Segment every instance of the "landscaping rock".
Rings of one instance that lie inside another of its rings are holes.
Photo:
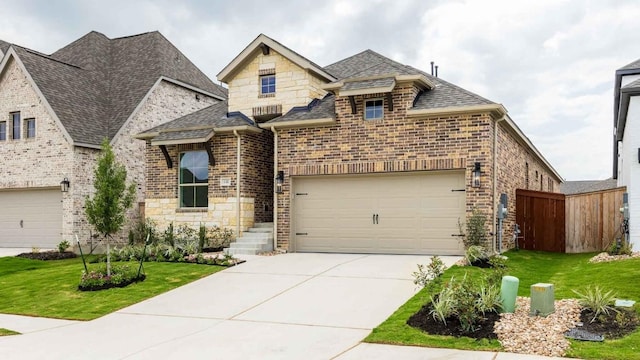
[[[518,297],[516,301],[516,313],[501,314],[501,318],[494,326],[494,331],[498,336],[500,342],[507,352],[548,356],[563,356],[570,344],[563,334],[576,326],[574,325],[580,321],[581,307],[576,299],[566,299],[555,301],[555,312],[545,317],[529,316],[530,298]]]
[[[611,255],[606,252],[603,252],[593,257],[588,261],[591,263],[595,263],[606,262],[636,258],[640,258],[640,252],[634,252],[630,255]]]

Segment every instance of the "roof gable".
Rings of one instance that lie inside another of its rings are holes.
[[[158,31],[120,38],[110,39],[98,32],[91,32],[49,56],[25,48],[14,46],[16,54],[60,121],[75,143],[85,146],[98,146],[105,137],[112,139],[131,116],[159,79],[173,80],[177,84],[222,100],[226,98],[226,89],[216,85],[163,36]]]
[[[256,53],[261,52],[267,52],[272,49],[293,63],[306,70],[313,73],[327,81],[333,81],[337,79],[320,66],[287,47],[263,34],[261,34],[255,39],[238,55],[216,76],[222,82],[228,83],[233,76],[246,65],[247,62],[252,60]]]
[[[640,69],[640,59],[638,59],[624,66],[617,70],[631,70]]]

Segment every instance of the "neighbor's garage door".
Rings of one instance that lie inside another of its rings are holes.
[[[0,247],[25,247],[54,248],[62,239],[61,235],[62,217],[61,190],[33,190],[0,192]]]
[[[422,172],[387,175],[294,177],[293,208],[293,234],[295,251],[308,252],[381,253],[394,254],[429,254],[456,255],[464,253],[458,222],[465,220],[465,191],[464,172]]]

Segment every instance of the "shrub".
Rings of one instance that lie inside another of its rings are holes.
[[[207,231],[206,227],[202,224],[200,224],[198,234],[198,252],[200,253],[204,248],[209,246],[209,243],[207,235]]]
[[[465,252],[465,258],[469,264],[473,264],[474,262],[486,260],[489,258],[489,255],[483,246],[477,245],[472,245],[468,247],[467,248]]]
[[[107,275],[107,269],[106,265],[102,265],[97,269],[95,269],[88,272],[83,271],[81,279],[79,284],[78,289],[82,291],[92,291],[106,289],[114,287],[124,287],[134,282],[143,281],[146,275],[142,274],[138,278],[137,270],[127,265],[115,265],[111,266],[111,271],[110,275]]]
[[[164,241],[165,243],[171,245],[169,246],[174,246],[175,244],[175,237],[173,223],[170,223],[167,228],[164,232]]]
[[[60,242],[57,247],[58,247],[58,251],[61,253],[65,252],[70,246],[70,243],[66,240],[64,240]]]
[[[175,244],[185,244],[193,241],[197,241],[197,235],[196,230],[192,228],[185,224],[181,224],[176,230],[175,235]]]
[[[138,218],[134,224],[132,228],[130,233],[133,237],[133,239],[130,239],[130,245],[139,244],[144,244],[144,243],[149,235],[149,241],[153,244],[157,244],[159,239],[158,232],[157,223],[153,220],[149,218],[145,219]]]
[[[476,300],[476,307],[483,315],[488,312],[496,312],[503,307],[500,298],[500,287],[495,284],[490,284],[484,283],[480,288],[478,292],[478,296]]]
[[[605,292],[597,285],[593,287],[588,286],[583,293],[573,290],[572,291],[579,296],[578,300],[581,306],[593,312],[594,316],[591,322],[595,321],[597,317],[601,314],[609,315],[611,310],[617,312],[617,310],[610,305],[615,301],[616,295],[611,291]]]
[[[487,219],[486,215],[476,208],[473,208],[471,216],[468,218],[466,226],[466,233],[464,237],[464,244],[466,248],[473,246],[481,246],[486,244],[488,236],[487,235],[487,231],[485,226]]]
[[[454,294],[451,287],[444,287],[439,294],[437,294],[435,299],[431,296],[431,304],[432,308],[430,312],[434,320],[442,322],[446,325],[446,319],[454,314],[455,306]]]
[[[228,247],[234,235],[233,231],[231,229],[223,228],[216,226],[214,226],[208,230],[208,237],[210,240],[210,245],[215,248],[224,248]]]
[[[437,278],[443,274],[446,267],[441,259],[437,256],[432,256],[430,263],[426,267],[422,264],[418,264],[418,271],[411,273],[414,278],[414,284],[424,287],[431,281]]]

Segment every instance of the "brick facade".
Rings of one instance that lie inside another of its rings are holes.
[[[237,137],[232,133],[218,133],[209,141],[215,161],[215,166],[209,165],[208,209],[180,209],[178,202],[179,193],[178,188],[179,154],[186,151],[204,150],[204,144],[187,144],[166,146],[173,163],[173,168],[168,168],[166,161],[159,147],[147,143],[146,155],[147,167],[147,191],[145,205],[146,216],[154,220],[162,230],[172,222],[177,226],[184,223],[196,228],[201,223],[207,226],[222,226],[234,230],[237,223],[237,199],[236,195],[237,173]],[[273,142],[271,132],[263,131],[257,134],[249,133],[240,133],[241,145],[241,182],[240,186],[241,218],[240,226],[242,232],[257,222],[270,222],[273,218],[272,200],[273,192]],[[224,181],[229,181],[229,185],[224,185]]]
[[[354,97],[358,111],[352,115],[348,97],[336,97],[336,125],[324,127],[281,130],[278,136],[278,169],[285,171],[285,181],[282,194],[278,195],[278,247],[288,248],[290,236],[290,176],[305,175],[346,174],[465,169],[467,174],[466,189],[468,214],[474,206],[488,213],[492,213],[491,187],[493,152],[492,148],[493,120],[488,113],[465,115],[434,117],[416,120],[406,118],[406,112],[411,106],[417,90],[413,85],[398,85],[392,93],[393,111],[389,111],[386,97],[384,103],[384,116],[382,120],[367,121],[363,119],[363,100],[370,98],[381,98],[382,93]],[[475,162],[482,162],[483,187],[471,188],[471,172]]]
[[[59,189],[61,180],[66,177],[70,180],[69,192],[62,195],[62,205],[63,219],[61,240],[66,239],[74,244],[76,233],[82,241],[88,240],[92,231],[84,213],[85,198],[93,193],[94,170],[99,153],[98,149],[71,145],[64,132],[42,100],[15,59],[11,58],[0,80],[0,117],[9,124],[9,113],[20,112],[24,129],[24,119],[34,118],[36,123],[36,137],[28,140],[24,135],[18,140],[9,139],[0,142],[0,153],[3,175],[0,179],[0,190],[23,190],[44,188]],[[144,143],[131,137],[144,130],[219,101],[201,94],[197,100],[194,92],[165,81],[156,86],[112,142],[113,149],[118,161],[124,164],[128,173],[128,181],[137,184],[137,201],[143,201],[145,189]],[[134,206],[128,218],[135,218],[138,208]],[[126,239],[126,229],[117,238]]]

